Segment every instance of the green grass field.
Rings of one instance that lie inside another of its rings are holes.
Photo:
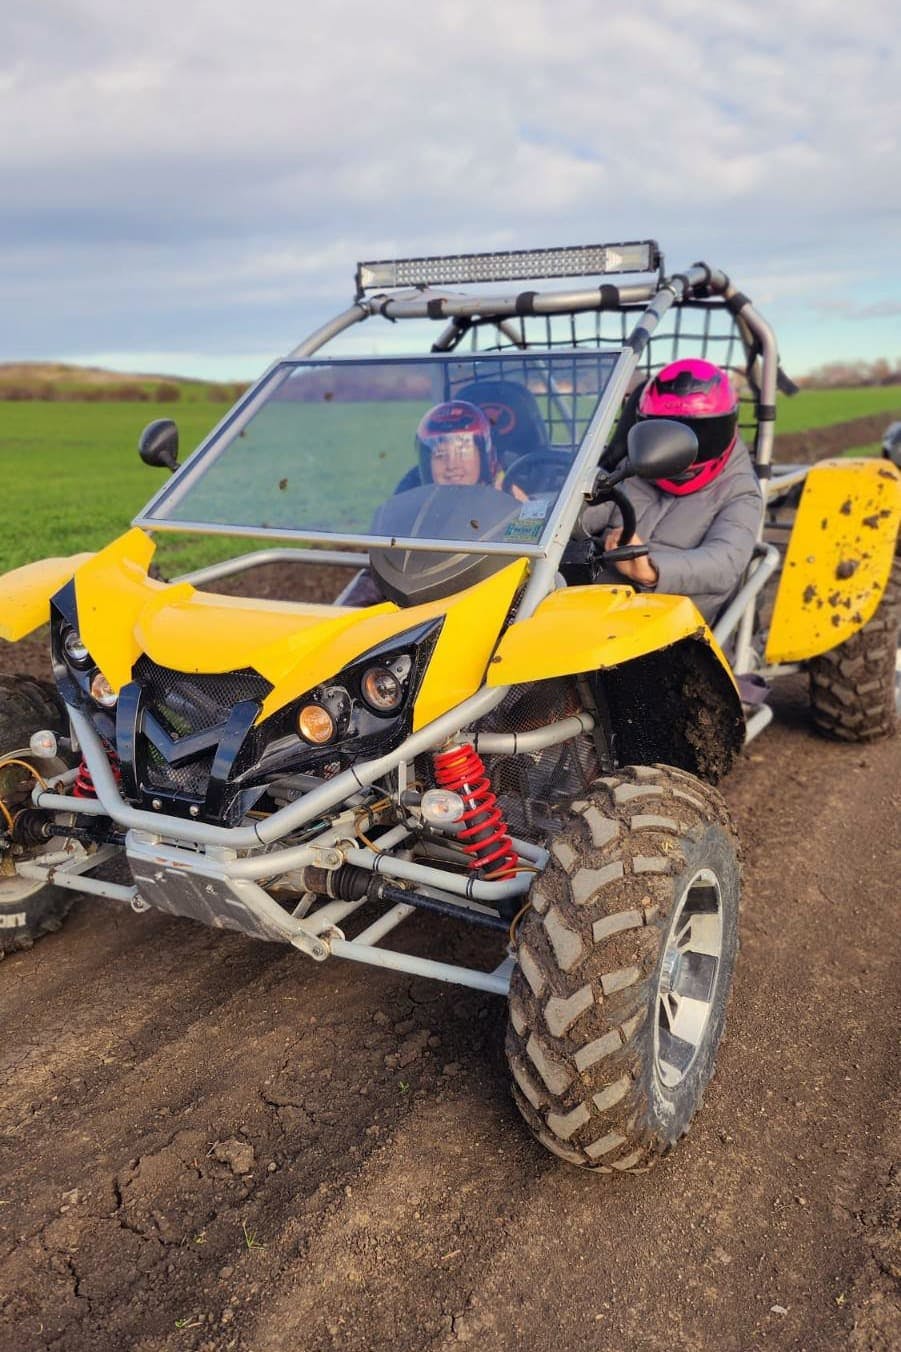
[[[776,434],[798,432],[828,426],[875,414],[891,414],[901,412],[901,387],[896,385],[883,387],[817,390],[803,390],[793,397],[777,396]]]
[[[0,401],[0,470],[4,485],[0,517],[0,574],[34,559],[97,549],[128,528],[131,520],[168,477],[165,473],[143,466],[135,448],[142,428],[155,417],[175,417],[179,426],[183,460],[227,410],[222,404],[201,401],[177,404],[130,403],[20,402]],[[901,387],[803,392],[790,401],[780,397],[776,431],[797,431],[846,421],[874,413],[897,413],[901,408]],[[235,553],[233,543],[217,538],[159,536],[157,559],[165,575],[175,574]],[[347,466],[336,461],[332,473],[334,494],[346,493],[349,507],[359,497],[362,510],[369,510],[370,487],[361,482],[348,483]],[[397,453],[397,469],[412,463],[412,445]],[[252,548],[247,540],[239,548]]]

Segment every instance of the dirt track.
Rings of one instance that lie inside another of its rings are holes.
[[[901,1345],[899,949],[901,742],[854,748],[822,742],[808,730],[804,686],[798,681],[777,698],[777,722],[755,743],[723,786],[745,844],[743,955],[717,1075],[692,1133],[676,1154],[643,1177],[594,1178],[556,1162],[528,1139],[508,1095],[501,1051],[504,1006],[494,998],[335,962],[319,968],[296,953],[101,902],[81,902],[62,932],[0,965],[0,1350],[312,1352],[323,1348],[445,1351],[463,1344],[541,1352],[767,1348],[885,1350]],[[404,940],[422,951],[479,961],[479,940],[447,934],[439,921],[414,923]]]

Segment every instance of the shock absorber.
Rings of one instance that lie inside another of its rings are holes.
[[[509,878],[515,873],[519,860],[513,847],[504,816],[498,804],[482,759],[471,744],[465,743],[434,754],[434,766],[437,783],[442,787],[458,794],[467,806],[461,819],[465,826],[456,836],[470,858],[470,869],[489,870],[496,879]]]
[[[86,761],[82,758],[72,789],[72,797],[96,798],[96,792],[92,776]],[[121,783],[122,776],[118,756],[113,750],[104,744],[104,748],[115,780],[117,784]]]

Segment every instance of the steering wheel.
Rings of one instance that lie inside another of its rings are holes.
[[[551,451],[536,451],[522,454],[504,470],[499,483],[501,489],[509,492],[514,485],[529,496],[542,493],[559,492],[571,467],[571,460]]]
[[[649,544],[618,546],[609,550],[597,552],[597,561],[606,564],[632,560],[649,554]]]

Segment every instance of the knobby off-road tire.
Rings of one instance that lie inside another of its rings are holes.
[[[44,778],[60,773],[68,767],[63,760],[44,761],[34,758],[28,749],[31,736],[36,730],[51,729],[61,734],[69,729],[63,707],[53,686],[48,683],[24,678],[0,677],[0,762],[13,755],[33,765]],[[26,879],[15,874],[11,856],[0,856],[0,958],[13,951],[28,948],[43,934],[59,929],[75,898],[72,891]],[[33,781],[26,771],[13,765],[0,769],[0,794],[12,815],[29,804]],[[56,848],[51,840],[44,849]]]
[[[693,776],[667,766],[631,767],[595,782],[588,797],[573,803],[571,824],[553,841],[550,863],[531,891],[531,903],[517,934],[517,963],[511,983],[506,1049],[516,1103],[538,1141],[568,1162],[609,1174],[645,1167],[656,1155],[667,1152],[685,1134],[711,1076],[722,1031],[737,950],[740,889],[739,845],[720,794]]]
[[[847,741],[867,741],[889,736],[895,731],[901,711],[901,687],[897,665],[901,616],[901,560],[896,559],[876,612],[858,632],[834,649],[810,661],[808,665],[812,714],[816,728],[829,735]]]

